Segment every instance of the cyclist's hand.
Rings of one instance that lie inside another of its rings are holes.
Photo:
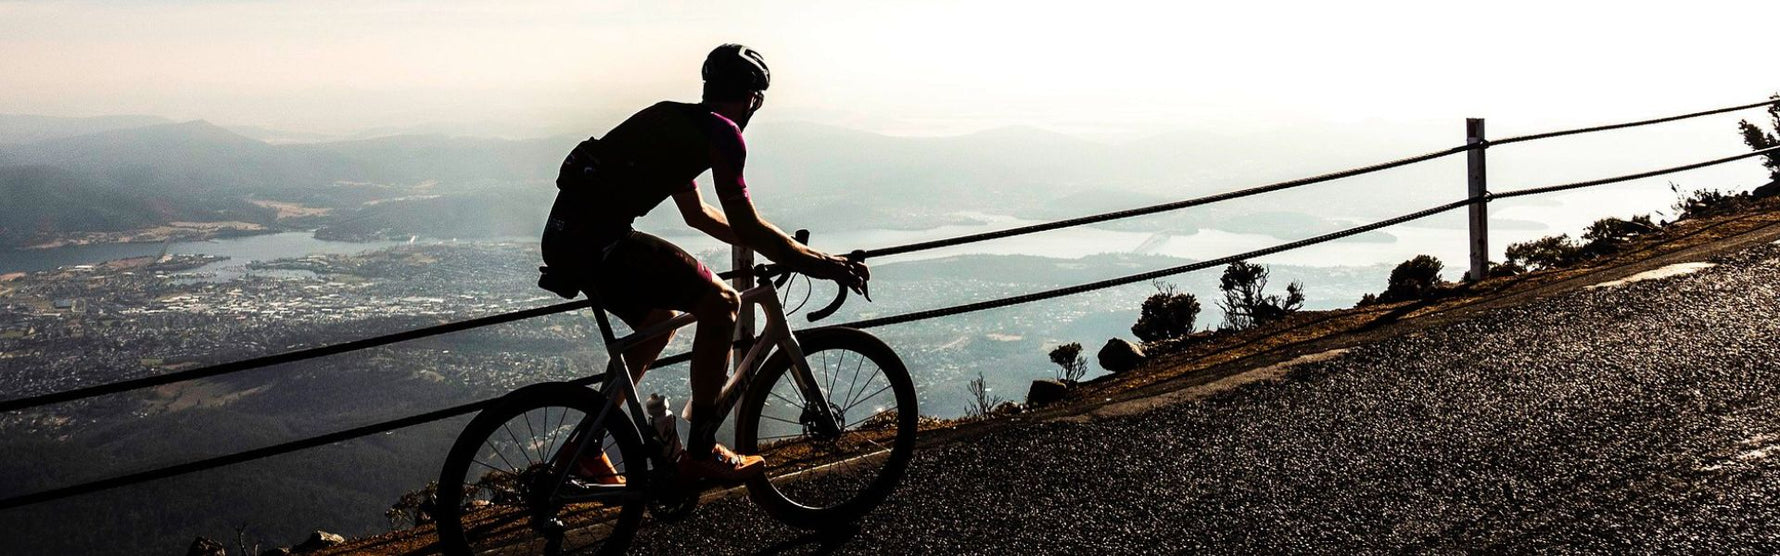
[[[869,269],[864,263],[852,261],[844,258],[822,253],[817,253],[818,259],[806,273],[816,278],[835,281],[857,292],[862,292],[864,285],[869,279]]]

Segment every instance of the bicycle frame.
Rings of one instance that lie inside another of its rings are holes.
[[[573,456],[553,463],[552,491],[546,500],[565,503],[628,498],[642,495],[618,485],[596,487],[591,494],[569,498],[558,498],[560,487],[567,479],[572,468],[567,462],[578,461],[595,442],[576,442],[593,431],[601,430],[616,408],[623,406],[630,411],[629,424],[639,432],[648,461],[658,466],[669,463],[661,460],[662,442],[647,421],[630,371],[622,355],[629,348],[697,322],[692,314],[682,313],[662,323],[619,337],[615,335],[598,294],[590,291],[588,295],[594,302],[594,311],[609,357],[606,380],[598,391],[611,402],[603,405],[598,415],[583,419],[568,437],[576,446]],[[772,280],[762,279],[759,285],[741,293],[741,311],[751,311],[757,305],[765,312],[764,326],[718,395],[714,414],[727,417],[740,397],[751,386],[757,372],[774,348],[783,352],[792,362],[794,380],[806,400],[827,400],[789,326]],[[822,431],[837,431],[840,427],[827,403],[811,403],[816,424]]]

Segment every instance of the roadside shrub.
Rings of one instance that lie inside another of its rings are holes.
[[[1582,259],[1581,247],[1566,234],[1555,235],[1525,242],[1510,244],[1504,252],[1508,263],[1530,271],[1566,266]]]
[[[1512,276],[1525,273],[1529,271],[1523,266],[1514,262],[1505,262],[1497,263],[1493,262],[1489,264],[1487,273],[1489,277],[1501,277]]]
[[[1239,261],[1229,264],[1220,278],[1220,286],[1225,298],[1218,304],[1225,312],[1225,329],[1241,330],[1263,325],[1282,319],[1301,309],[1304,299],[1302,282],[1295,282],[1288,284],[1286,296],[1268,295],[1264,291],[1268,282],[1269,270],[1261,265]]]
[[[432,522],[432,501],[439,485],[435,481],[429,483],[423,488],[403,494],[385,513],[392,531],[421,526]]]
[[[1641,235],[1657,231],[1658,227],[1652,220],[1651,214],[1633,216],[1630,220],[1611,217],[1598,220],[1586,228],[1582,236],[1583,240],[1591,242],[1611,241],[1622,242]]]
[[[1712,189],[1699,189],[1684,193],[1679,184],[1671,182],[1669,187],[1677,196],[1677,200],[1672,206],[1677,216],[1677,220],[1716,216],[1738,212],[1748,207],[1752,198],[1748,193],[1733,193]]]
[[[967,383],[967,390],[970,395],[969,404],[965,409],[967,417],[985,417],[992,414],[995,408],[1005,402],[1003,398],[988,394],[992,390],[987,387],[984,375],[979,371],[976,377]]]
[[[1154,284],[1158,292],[1146,298],[1142,304],[1139,318],[1130,330],[1142,342],[1152,342],[1184,336],[1194,332],[1196,318],[1201,310],[1201,306],[1193,294],[1179,293],[1174,285],[1159,282]]]
[[[1440,273],[1444,267],[1443,263],[1435,257],[1423,254],[1412,258],[1395,267],[1389,277],[1386,291],[1375,298],[1376,302],[1387,303],[1425,298],[1432,294],[1441,282]]]
[[[1055,375],[1058,380],[1067,383],[1075,383],[1087,373],[1087,367],[1085,359],[1081,354],[1084,347],[1079,343],[1073,342],[1058,346],[1049,353],[1049,360],[1059,366]]]

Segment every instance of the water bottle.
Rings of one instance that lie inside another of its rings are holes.
[[[650,418],[651,425],[655,428],[658,438],[662,442],[663,450],[662,456],[669,461],[675,461],[682,449],[677,429],[677,417],[667,410],[668,399],[657,393],[651,393],[646,402],[646,412]]]

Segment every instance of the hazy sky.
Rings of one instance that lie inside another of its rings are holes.
[[[701,56],[718,42],[739,41],[763,50],[776,75],[762,119],[810,121],[899,134],[946,134],[1021,123],[1084,134],[1115,134],[1175,128],[1246,129],[1313,121],[1454,119],[1479,115],[1540,129],[1545,124],[1604,122],[1754,101],[1780,88],[1771,50],[1777,8],[1771,1],[1638,3],[1537,1],[1445,2],[1037,2],[1031,1],[505,2],[325,0],[304,2],[116,0],[105,2],[0,2],[0,112],[54,115],[149,114],[310,131],[338,131],[429,122],[491,122],[491,129],[601,131],[627,112],[660,98],[696,99]]]

